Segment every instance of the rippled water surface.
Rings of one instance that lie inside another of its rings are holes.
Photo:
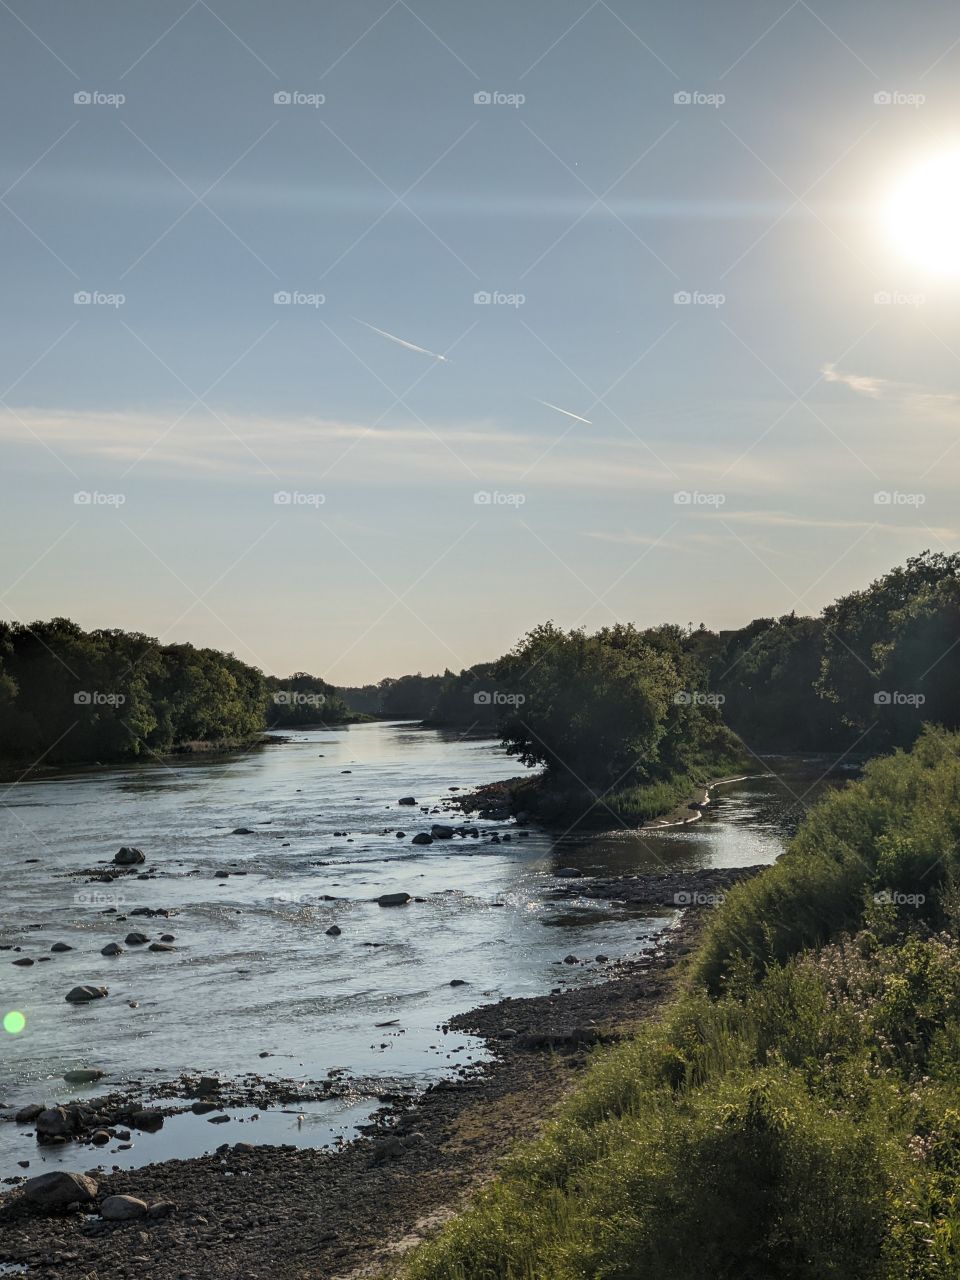
[[[308,732],[240,757],[214,757],[58,776],[5,789],[0,817],[5,882],[0,918],[0,940],[39,962],[28,968],[12,966],[18,952],[0,951],[0,1006],[26,1015],[23,1033],[1,1035],[0,1101],[12,1104],[79,1096],[61,1077],[80,1065],[106,1070],[96,1093],[152,1078],[171,1079],[188,1069],[233,1077],[253,1072],[296,1080],[321,1079],[334,1067],[360,1078],[386,1076],[420,1084],[481,1052],[468,1036],[443,1037],[436,1024],[484,1000],[546,992],[557,984],[595,980],[602,972],[592,956],[618,957],[644,950],[665,920],[588,903],[559,906],[547,898],[558,864],[611,872],[741,865],[774,860],[798,814],[817,795],[818,762],[771,761],[779,777],[754,779],[718,791],[708,815],[692,826],[657,835],[554,839],[532,828],[524,840],[512,824],[478,822],[483,838],[411,846],[410,837],[439,819],[418,806],[435,807],[454,793],[519,772],[497,744],[396,722]],[[178,1119],[156,1135],[136,1135],[135,1149],[110,1161],[133,1163],[208,1150],[224,1140],[306,1141],[316,1146],[352,1129],[358,1108],[333,1101],[306,1109],[306,1115],[211,1127]],[[122,843],[143,849],[150,878],[90,884],[81,872],[109,861]],[[106,942],[122,942],[130,929],[174,934],[176,951],[164,955],[130,946],[116,959],[99,954]],[[11,1123],[0,1125],[0,1174],[13,1173],[27,1141]],[[65,1004],[66,991],[86,982],[108,987],[109,997],[84,1007]],[[94,1164],[91,1148],[65,1148],[54,1155],[69,1168]],[[423,900],[401,908],[381,909],[375,897],[401,889]],[[117,918],[140,906],[169,909],[170,919]],[[592,962],[574,967],[559,963],[570,951]],[[413,794],[418,808],[398,807],[398,797]],[[490,843],[492,831],[512,834],[511,842]],[[51,955],[58,940],[74,950]]]

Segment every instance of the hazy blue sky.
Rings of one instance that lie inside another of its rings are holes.
[[[0,250],[3,256],[0,602],[3,617],[70,616],[85,626],[118,626],[230,649],[273,672],[308,668],[343,683],[494,658],[536,622],[691,621],[729,628],[758,615],[815,609],[925,547],[956,549],[960,367],[957,279],[912,263],[880,226],[886,192],[923,158],[960,145],[960,14],[948,3],[619,3],[404,0],[110,3],[12,0],[0,8],[4,137],[0,159]]]

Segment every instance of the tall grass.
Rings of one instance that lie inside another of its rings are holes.
[[[694,960],[688,989],[633,1041],[598,1053],[582,1084],[541,1137],[514,1153],[495,1184],[402,1268],[405,1280],[913,1280],[945,1280],[960,1274],[960,953],[953,932],[960,815],[960,738],[931,730],[907,753],[873,763],[861,781],[828,798],[812,813],[780,863],[727,897]]]

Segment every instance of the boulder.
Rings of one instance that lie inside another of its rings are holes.
[[[557,869],[554,873],[555,877],[560,878],[580,878],[584,875],[583,871],[578,868],[572,867],[564,867]]]
[[[175,935],[167,933],[161,935],[160,941],[166,943],[171,943],[175,941]]]
[[[35,962],[32,958],[23,957],[17,959],[12,962],[15,966],[26,967],[33,966]]]
[[[398,800],[398,805],[409,806],[415,806],[417,802],[414,796],[408,796],[407,797],[403,797]]]
[[[338,926],[334,924],[325,931],[326,935],[333,937],[341,936],[342,930]]]
[[[95,1082],[103,1078],[105,1073],[102,1069],[84,1068],[76,1068],[78,1069],[69,1070],[64,1073],[63,1078],[67,1083],[74,1084],[87,1084]]]
[[[411,843],[415,845],[429,845],[433,843],[433,836],[422,832],[415,835],[412,840]]]
[[[114,957],[123,954],[123,947],[119,944],[115,942],[111,942],[101,949],[101,954],[110,957]]]
[[[134,931],[128,934],[125,939],[126,944],[130,946],[138,946],[147,944],[149,941],[149,937],[141,932]]]
[[[176,950],[174,946],[168,943],[160,942],[154,942],[149,945],[148,949],[150,952],[161,953],[165,953],[172,952]]]
[[[114,856],[113,860],[116,865],[125,866],[135,865],[144,863],[146,860],[144,853],[139,849],[134,847],[122,846]]]
[[[382,894],[377,900],[378,904],[382,907],[389,907],[405,905],[411,900],[411,895],[405,892]]]
[[[23,1194],[29,1202],[41,1208],[50,1209],[63,1209],[74,1203],[85,1204],[95,1200],[98,1188],[97,1183],[90,1177],[80,1174],[57,1171],[43,1174],[28,1180],[23,1186]]]
[[[74,1114],[63,1107],[54,1107],[43,1110],[36,1118],[35,1123],[38,1137],[63,1137],[72,1135],[76,1127],[76,1118]]]
[[[164,1121],[164,1116],[162,1112],[153,1110],[140,1110],[131,1115],[128,1122],[135,1128],[143,1131],[152,1132],[162,1128]]]
[[[107,1221],[129,1221],[144,1216],[147,1212],[147,1206],[146,1202],[135,1197],[127,1195],[112,1195],[105,1198],[100,1205],[100,1216]]]
[[[171,1201],[157,1201],[150,1205],[147,1210],[147,1217],[153,1219],[158,1219],[169,1216],[175,1212],[176,1205]]]
[[[433,824],[430,833],[434,840],[452,839],[454,835],[454,828],[443,824]]]
[[[71,946],[62,942],[57,942],[51,946],[51,952],[56,953],[60,953],[74,950]]]
[[[90,1141],[95,1145],[101,1146],[108,1144],[111,1140],[111,1135],[106,1129],[97,1129],[91,1136]]]
[[[108,993],[108,989],[104,987],[98,987],[90,985],[75,986],[65,997],[65,1001],[73,1003],[83,1003],[106,997]]]
[[[20,1109],[15,1116],[15,1122],[19,1124],[28,1124],[33,1122],[46,1108],[41,1104],[30,1104]]]

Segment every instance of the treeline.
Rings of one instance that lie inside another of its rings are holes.
[[[862,780],[833,793],[812,811],[782,859],[732,891],[714,914],[678,994],[659,1019],[648,1019],[620,1046],[598,1052],[587,1075],[541,1138],[513,1153],[499,1179],[480,1192],[472,1208],[404,1263],[403,1280],[539,1279],[704,1280],[708,1277],[791,1280],[953,1280],[960,1272],[960,900],[960,736],[927,728],[909,754],[898,752],[867,764]]]
[[[720,718],[756,751],[838,751],[861,744],[864,755],[912,742],[925,721],[960,729],[960,555],[926,551],[866,587],[836,600],[817,617],[789,615],[756,619],[738,630],[716,633],[702,627],[613,628],[588,636],[582,630],[565,633],[550,624],[532,631],[513,652],[496,661],[437,676],[406,676],[343,692],[347,705],[371,714],[421,719],[439,725],[487,727],[502,723],[514,737],[534,715],[564,718],[581,746],[565,745],[566,758],[588,764],[606,744],[596,722],[613,711],[603,711],[609,664],[599,658],[608,650],[622,666],[631,650],[635,674],[648,662],[650,679],[664,678],[674,694],[689,694],[693,704],[718,709]],[[679,712],[670,712],[661,735],[664,752],[673,753]],[[512,693],[527,696],[522,716],[504,698]],[[641,739],[649,733],[646,711],[637,724]],[[607,674],[596,683],[597,663]],[[593,724],[589,736],[582,736],[587,721]]]
[[[168,752],[193,744],[238,745],[249,741],[265,729],[306,723],[339,722],[351,716],[338,692],[324,681],[300,673],[287,681],[268,676],[229,653],[185,644],[164,645],[144,634],[113,629],[86,631],[68,619],[56,618],[48,622],[0,624],[0,757],[11,761],[52,763],[121,760]]]

